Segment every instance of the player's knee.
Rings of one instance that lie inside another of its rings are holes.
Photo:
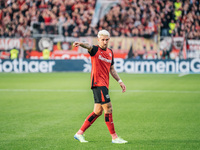
[[[102,115],[102,110],[98,110],[94,111],[95,114],[99,116]]]
[[[94,113],[98,116],[101,116],[102,114],[101,110],[100,112]]]
[[[112,107],[106,107],[108,108],[104,110],[106,114],[111,113],[112,113]]]
[[[112,108],[111,106],[108,110],[108,113],[112,113]]]
[[[101,116],[102,114],[102,110],[101,112],[99,112],[95,115]]]
[[[108,113],[112,113],[112,105],[108,105],[107,107]]]

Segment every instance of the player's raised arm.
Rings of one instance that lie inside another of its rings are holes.
[[[120,78],[114,67],[114,66],[113,64],[110,68],[110,72],[113,78],[117,81],[118,81],[118,82],[120,85],[122,89],[123,94],[126,90],[126,86],[125,85]]]
[[[76,47],[80,46],[84,48],[88,49],[88,52],[91,52],[92,48],[93,48],[92,45],[91,45],[87,43],[78,42],[74,42],[73,45],[74,46]]]

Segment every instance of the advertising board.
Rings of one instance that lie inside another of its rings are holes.
[[[35,73],[40,72],[44,73],[53,72],[66,72],[70,71],[77,72],[90,72],[91,70],[91,63],[90,59],[86,59],[62,60],[32,60],[28,59],[24,60],[23,59],[15,60],[0,59],[0,72],[4,72],[25,73]],[[142,60],[126,59],[116,58],[115,61],[115,68],[117,72],[136,73],[200,73],[200,59],[182,60],[177,60],[179,59],[173,60]]]

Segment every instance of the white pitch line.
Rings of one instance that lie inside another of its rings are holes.
[[[14,92],[87,92],[91,90],[61,90],[57,89],[59,90],[53,89],[0,89],[0,93],[2,91],[9,92],[13,91]]]
[[[67,90],[56,89],[58,90],[54,89],[0,89],[0,92],[88,92],[92,91],[88,89],[89,90],[83,90],[79,89],[75,90],[65,89]],[[140,93],[200,93],[200,91],[179,91],[175,90],[177,91],[173,90],[128,90],[125,92]],[[112,92],[121,92],[121,90],[109,90]]]
[[[149,93],[147,92],[154,93],[200,93],[200,91],[180,91],[166,90],[127,90],[127,92],[135,92],[135,93],[140,92]]]
[[[177,76],[181,77],[185,76],[190,74],[189,73],[182,73]]]

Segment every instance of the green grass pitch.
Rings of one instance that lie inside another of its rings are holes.
[[[127,92],[122,94],[118,83],[110,76],[110,95],[113,108],[113,117],[116,131],[118,135],[128,141],[128,144],[117,145],[111,143],[111,137],[104,121],[104,116],[99,117],[89,129],[85,132],[85,136],[89,143],[80,143],[72,137],[78,131],[85,119],[93,110],[93,95],[90,89],[90,73],[73,73],[45,73],[26,74],[0,73],[0,150],[40,150],[44,149],[55,150],[86,150],[90,149],[129,150],[184,150],[182,149],[193,150],[200,149],[200,74],[191,74],[180,77],[176,74],[127,74],[123,73],[119,74],[127,87]]]

